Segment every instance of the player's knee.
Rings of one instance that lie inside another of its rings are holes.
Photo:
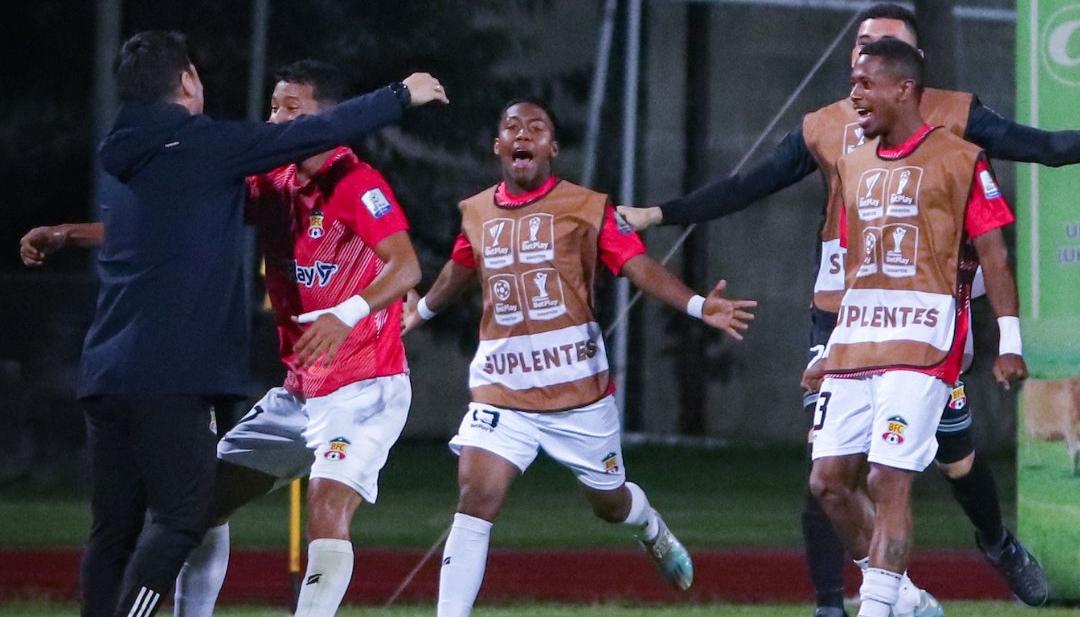
[[[909,502],[910,496],[910,488],[914,473],[881,465],[872,464],[867,479],[867,487],[871,498],[875,505],[895,503],[900,504]]]
[[[504,493],[483,482],[462,481],[460,484],[459,497],[457,512],[488,521],[493,523],[501,508]]]
[[[837,475],[828,473],[822,465],[818,465],[812,470],[809,481],[809,486],[811,497],[808,501],[812,501],[819,505],[829,502],[834,502],[843,498],[847,491],[847,488]]]
[[[936,463],[941,472],[948,478],[952,480],[957,480],[967,475],[971,470],[974,464],[975,456],[974,450],[966,456],[954,462],[950,462],[946,463],[939,460]]]
[[[605,522],[614,523],[620,523],[626,520],[631,508],[630,497],[625,488],[621,488],[615,491],[590,491],[588,496],[594,515]]]
[[[938,449],[934,460],[943,471],[948,467],[953,467],[967,460],[966,467],[958,476],[946,471],[946,475],[953,479],[965,475],[969,470],[974,458],[974,448],[969,429],[954,431],[939,431],[936,436],[938,443]]]
[[[308,494],[309,536],[315,538],[349,539],[349,529],[353,515],[363,500],[351,487],[335,481],[316,477],[310,482]]]

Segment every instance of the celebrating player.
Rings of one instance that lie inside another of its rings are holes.
[[[800,127],[788,134],[770,156],[752,168],[715,181],[686,196],[652,208],[618,208],[627,221],[640,230],[656,224],[689,224],[733,214],[821,169],[830,199],[826,201],[811,318],[810,347],[811,369],[822,368],[815,365],[836,322],[836,316],[843,287],[843,260],[838,245],[837,212],[830,207],[836,190],[835,171],[837,158],[866,142],[850,100],[846,98],[805,116]],[[1018,598],[1030,605],[1042,605],[1049,591],[1041,566],[1004,525],[995,482],[989,465],[975,454],[971,431],[971,418],[963,383],[958,382],[938,429],[937,465],[951,484],[954,495],[975,528],[977,545],[1004,577]],[[941,126],[979,146],[994,158],[1056,166],[1080,163],[1080,131],[1047,132],[1009,122],[982,104],[974,94],[927,89],[923,93],[920,109],[930,124]],[[803,530],[811,576],[817,592],[817,617],[835,617],[843,614],[842,566],[844,557],[840,542],[817,502],[808,493],[803,516]],[[862,13],[852,52],[853,64],[863,45],[890,36],[918,47],[917,22],[912,12],[894,4],[878,4]],[[803,400],[809,418],[817,401],[815,377],[810,370],[804,382],[813,391]]]
[[[406,421],[412,395],[400,333],[403,294],[419,281],[420,269],[408,236],[406,219],[384,177],[344,146],[249,180],[247,215],[256,225],[266,264],[266,286],[277,321],[281,357],[288,369],[284,386],[270,390],[219,444],[217,477],[212,508],[213,525],[182,569],[176,585],[175,612],[178,617],[210,617],[224,578],[229,556],[228,517],[241,506],[298,476],[309,475],[308,566],[298,602],[297,616],[334,615],[351,579],[353,559],[349,530],[353,514],[362,502],[376,502],[378,474]],[[281,123],[329,109],[345,96],[345,79],[332,65],[306,59],[281,68],[272,97],[270,123]],[[94,245],[102,236],[102,224],[80,224],[34,229],[24,240],[21,252],[28,265],[40,265],[50,252],[66,244]]]
[[[740,340],[756,302],[723,299],[723,280],[706,298],[696,295],[646,254],[638,237],[616,214],[607,197],[553,177],[551,165],[559,150],[554,118],[543,102],[521,99],[506,106],[501,114],[493,151],[501,163],[503,182],[461,202],[462,228],[451,257],[430,290],[405,320],[410,328],[446,307],[464,288],[479,280],[484,302],[479,347],[469,373],[473,400],[450,447],[459,455],[459,503],[444,551],[437,610],[438,617],[459,617],[470,614],[484,574],[491,528],[515,477],[524,472],[541,449],[576,474],[595,513],[602,520],[630,525],[667,580],[682,590],[690,587],[694,575],[691,558],[635,483],[627,482],[620,440],[620,428],[602,335],[594,316],[593,284],[598,260],[648,293]]]
[[[984,268],[987,291],[1002,333],[993,375],[1003,385],[1027,377],[1020,349],[1017,293],[1001,229],[1015,220],[998,189],[984,151],[948,131],[925,124],[919,110],[924,66],[918,50],[892,37],[865,45],[853,68],[851,100],[867,143],[838,160],[836,189],[841,247],[848,247],[845,258],[845,289],[837,323],[824,354],[826,376],[815,412],[811,489],[850,549],[864,567],[859,617],[888,617],[896,604],[912,547],[910,494],[913,477],[931,463],[938,446],[935,435],[942,411],[960,371],[969,322],[961,272],[964,246],[970,242]],[[868,460],[871,469],[867,481],[874,512],[867,511],[860,493],[861,471]]]

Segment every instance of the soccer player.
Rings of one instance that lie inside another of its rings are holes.
[[[407,235],[407,221],[384,177],[343,146],[249,179],[247,218],[256,225],[266,265],[266,286],[277,321],[281,357],[288,369],[284,386],[270,390],[218,446],[219,463],[212,507],[213,526],[187,560],[177,581],[174,607],[177,617],[210,617],[225,575],[229,556],[228,517],[240,506],[301,475],[309,475],[308,568],[298,603],[297,616],[334,615],[352,577],[353,553],[348,533],[354,512],[362,502],[376,502],[378,474],[406,421],[411,392],[401,337],[402,297],[420,278],[419,264]],[[277,74],[268,121],[279,124],[328,110],[344,98],[347,84],[337,68],[312,59],[285,65]],[[102,224],[74,224],[34,230],[25,237],[21,251],[27,265],[40,265],[49,253],[65,244],[91,246],[101,243]]]
[[[619,415],[614,403],[603,338],[594,314],[593,282],[598,261],[653,296],[740,340],[756,302],[724,299],[722,280],[707,298],[698,296],[647,255],[638,237],[618,216],[606,196],[561,180],[552,174],[552,162],[559,152],[554,116],[541,101],[520,99],[503,108],[493,148],[502,170],[502,182],[461,202],[462,228],[450,259],[431,288],[405,320],[409,329],[446,307],[465,287],[480,282],[484,307],[478,348],[469,373],[473,400],[450,447],[459,455],[459,501],[443,556],[437,611],[438,617],[460,617],[470,614],[483,579],[491,529],[514,479],[526,470],[541,449],[575,473],[596,516],[606,521],[630,526],[668,581],[682,590],[690,587],[694,573],[690,555],[665,524],[638,485],[627,481],[621,449]]]
[[[811,391],[803,401],[809,418],[817,401],[816,384],[821,380],[819,358],[835,324],[843,280],[843,259],[838,247],[837,214],[829,205],[835,192],[835,170],[837,158],[866,142],[850,101],[846,98],[804,116],[801,126],[788,134],[768,158],[748,170],[716,180],[686,196],[649,208],[618,208],[626,220],[640,230],[656,224],[688,224],[730,215],[820,170],[831,199],[826,201],[811,318],[809,371],[803,382]],[[971,418],[963,383],[958,381],[939,427],[937,465],[952,486],[953,494],[976,529],[976,542],[1019,599],[1030,605],[1042,605],[1049,592],[1041,566],[1004,525],[995,483],[989,465],[975,454],[971,433]],[[925,89],[920,108],[930,124],[940,125],[979,146],[994,158],[1056,166],[1080,163],[1080,131],[1047,132],[1012,123],[985,106],[973,94]],[[841,544],[818,504],[808,492],[802,519],[809,567],[816,591],[817,617],[835,617],[843,614],[842,568],[844,556]],[[918,47],[917,22],[912,12],[894,4],[878,4],[867,9],[861,16],[852,52],[853,64],[863,45],[891,36]]]
[[[838,160],[836,189],[841,247],[846,247],[844,292],[837,323],[824,354],[826,378],[822,384],[815,416],[811,489],[854,556],[865,558],[859,617],[888,617],[895,606],[912,547],[910,494],[913,477],[932,462],[938,445],[935,436],[942,411],[960,371],[969,322],[961,275],[964,247],[971,246],[983,266],[987,291],[1002,333],[993,375],[1004,386],[1027,377],[1020,344],[1017,291],[1001,229],[1015,220],[998,189],[984,151],[946,130],[928,125],[919,111],[923,74],[923,59],[913,46],[891,37],[865,45],[853,68],[851,100],[864,136],[871,141]],[[865,463],[871,467],[867,482],[874,513],[867,511],[858,488]]]

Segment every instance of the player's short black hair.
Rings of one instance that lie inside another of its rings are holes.
[[[876,4],[866,9],[859,15],[858,22],[861,23],[869,19],[890,19],[902,21],[914,36],[916,41],[919,41],[918,25],[916,15],[910,10],[900,5],[891,3],[883,3],[881,4]]]
[[[303,59],[285,65],[278,69],[274,76],[275,83],[283,81],[289,83],[303,84],[311,86],[313,97],[321,103],[335,104],[345,99],[348,91],[348,83],[343,73],[334,65],[315,59]]]
[[[181,73],[192,66],[185,35],[179,32],[157,30],[137,33],[125,41],[116,59],[114,66],[119,99],[125,102],[156,102],[169,100],[175,93],[181,79]]]
[[[499,116],[500,123],[508,110],[515,105],[525,103],[531,104],[536,106],[543,110],[550,120],[553,138],[557,138],[558,126],[558,121],[555,114],[544,100],[533,97],[519,97],[511,100],[504,105]]]
[[[864,46],[859,55],[879,57],[888,71],[902,79],[911,79],[918,88],[922,88],[924,77],[924,59],[914,47],[898,39],[890,37],[886,37]]]

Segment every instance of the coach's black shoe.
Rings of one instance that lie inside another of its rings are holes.
[[[829,607],[816,607],[813,617],[849,617],[845,610],[843,608]]]
[[[1006,580],[1008,585],[1017,598],[1027,605],[1035,607],[1043,605],[1048,597],[1048,583],[1042,567],[1038,561],[1016,538],[1010,531],[1006,530],[1006,538],[1003,547],[995,558],[984,546],[978,533],[976,533],[976,543],[990,562]]]

